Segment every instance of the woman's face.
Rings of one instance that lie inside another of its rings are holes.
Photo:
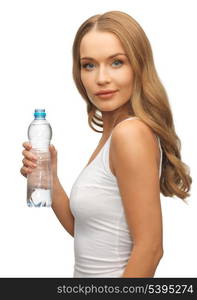
[[[104,32],[93,30],[83,37],[80,46],[81,79],[90,101],[101,111],[112,111],[118,109],[129,101],[132,93],[133,72],[129,60],[121,43],[114,33]],[[98,95],[99,92],[106,92],[115,91],[112,93]]]

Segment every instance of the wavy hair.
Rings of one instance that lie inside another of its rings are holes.
[[[175,131],[173,118],[167,94],[158,76],[154,63],[152,51],[150,43],[145,33],[139,24],[129,15],[120,11],[110,11],[100,15],[95,15],[89,18],[81,25],[76,34],[73,44],[73,75],[74,81],[79,92],[87,104],[88,122],[90,127],[97,132],[103,132],[95,128],[94,125],[103,128],[102,114],[101,116],[98,110],[90,101],[87,94],[80,77],[81,72],[80,59],[80,44],[84,35],[94,29],[104,32],[109,32],[115,34],[119,39],[127,54],[133,70],[134,75],[133,86],[133,92],[130,100],[130,104],[135,115],[142,121],[152,129],[155,134],[159,136],[163,155],[162,164],[162,168],[160,180],[160,191],[165,196],[173,197],[175,195],[183,200],[191,195],[189,193],[191,186],[192,180],[189,167],[181,160],[181,142]]]

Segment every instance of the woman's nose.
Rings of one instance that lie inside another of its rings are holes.
[[[96,78],[97,84],[102,84],[109,83],[110,81],[110,77],[108,72],[106,68],[104,67],[100,67],[97,74],[97,80]]]

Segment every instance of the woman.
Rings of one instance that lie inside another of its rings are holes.
[[[73,77],[79,91],[87,105],[88,119],[89,125],[94,131],[103,133],[101,138],[87,165],[81,172],[73,185],[69,199],[60,183],[57,173],[57,153],[54,146],[50,146],[53,176],[53,209],[57,217],[67,231],[74,237],[75,259],[74,277],[153,277],[163,253],[162,234],[162,217],[160,199],[160,191],[165,196],[171,197],[175,195],[183,200],[188,196],[192,180],[189,174],[189,168],[181,161],[180,148],[180,141],[175,132],[171,110],[165,90],[161,83],[155,70],[151,48],[148,40],[142,28],[133,18],[124,12],[116,11],[111,11],[100,15],[94,16],[85,21],[78,30],[73,45]],[[21,172],[25,177],[36,165],[32,165],[33,157],[30,152],[31,146],[27,141],[23,153],[24,157]],[[95,126],[102,128],[101,132]]]

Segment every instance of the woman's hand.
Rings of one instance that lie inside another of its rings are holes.
[[[30,143],[29,142],[25,142],[21,145],[25,148],[22,152],[22,154],[24,157],[22,161],[23,165],[20,170],[20,173],[25,177],[33,171],[33,169],[37,167],[37,166],[36,162],[38,158],[30,151],[32,147]],[[51,156],[51,168],[53,179],[57,178],[57,152],[54,146],[50,144],[49,148]]]

